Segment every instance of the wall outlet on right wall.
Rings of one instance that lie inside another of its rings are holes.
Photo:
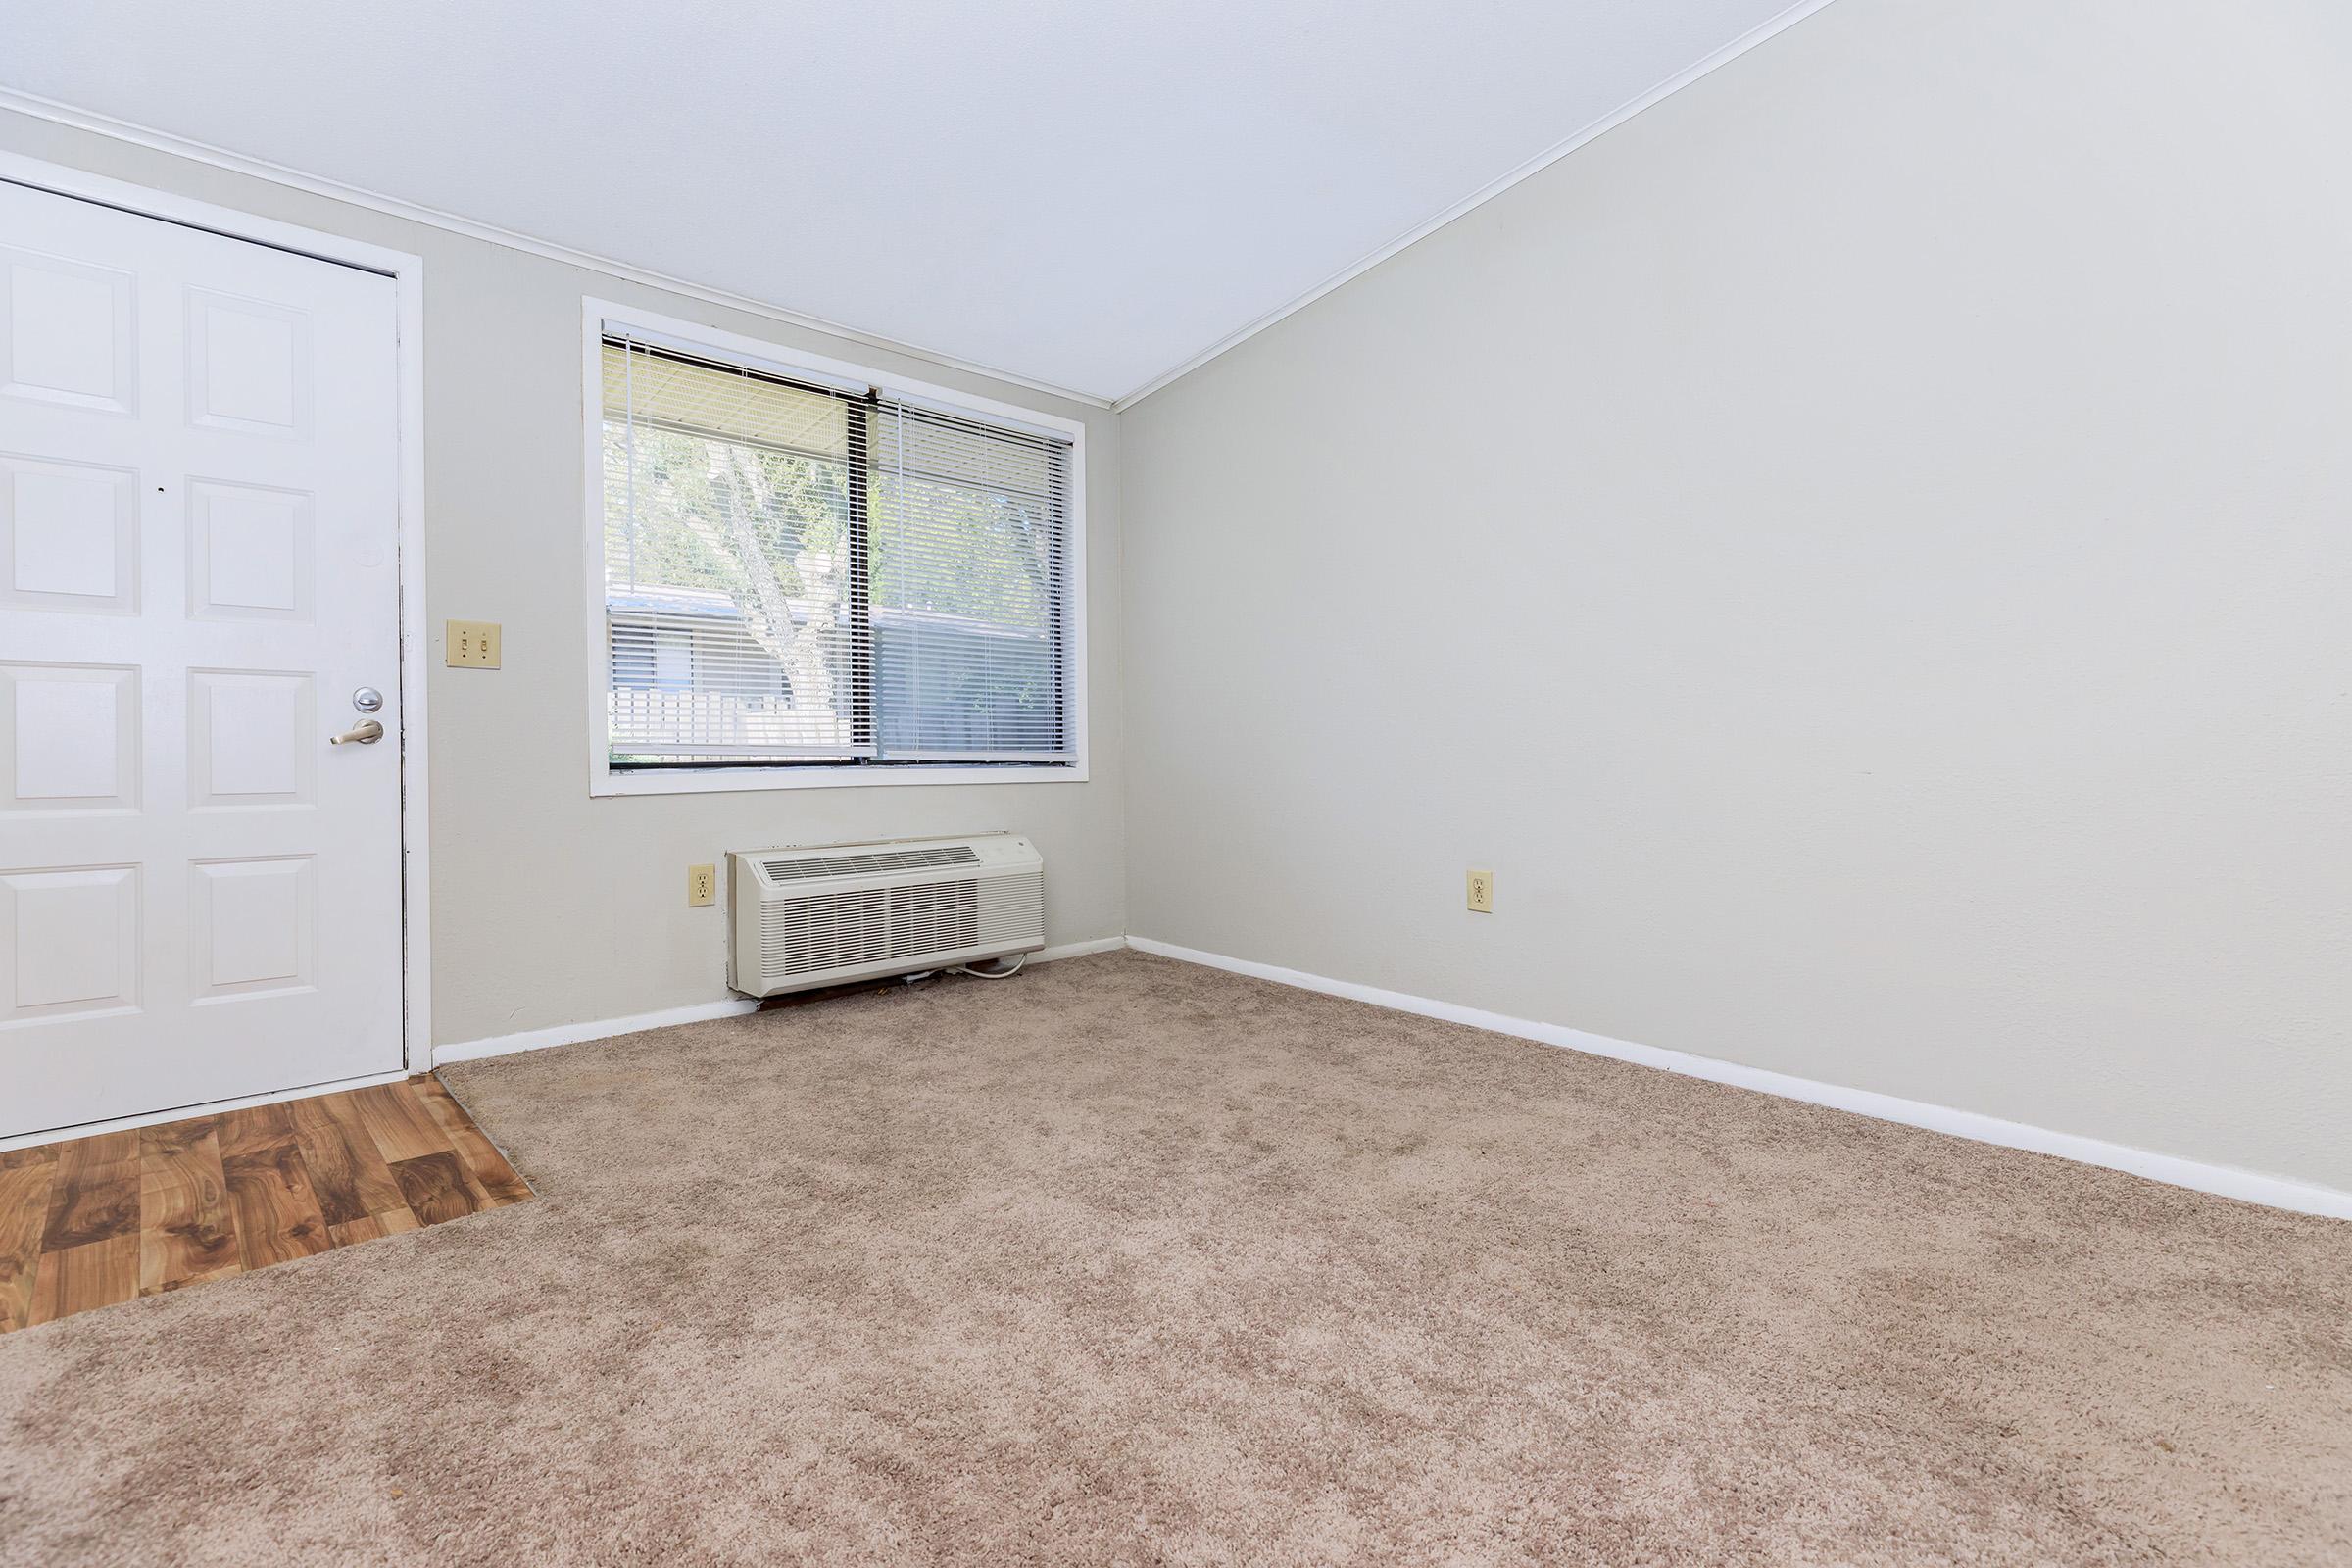
[[[1494,873],[1489,870],[1471,869],[1466,874],[1466,895],[1467,908],[1474,912],[1494,912]]]

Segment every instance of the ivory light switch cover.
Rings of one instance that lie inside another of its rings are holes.
[[[501,663],[501,627],[499,623],[450,620],[445,622],[446,664],[453,667],[498,668]]]

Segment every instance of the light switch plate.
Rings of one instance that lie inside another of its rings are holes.
[[[1494,872],[1474,869],[1466,873],[1467,909],[1474,912],[1494,912]]]
[[[501,667],[501,627],[500,623],[449,620],[445,624],[446,664],[453,667],[495,668]]]
[[[688,873],[688,905],[695,907],[710,906],[715,902],[715,864],[691,864]]]

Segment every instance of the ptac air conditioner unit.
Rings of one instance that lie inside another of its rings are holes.
[[[1042,858],[1025,837],[999,833],[960,838],[905,840],[732,853],[732,954],[730,983],[741,992],[760,996],[985,960],[1043,948]]]

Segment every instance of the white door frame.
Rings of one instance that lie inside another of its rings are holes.
[[[393,280],[396,295],[398,400],[397,547],[400,635],[399,723],[402,871],[403,1072],[247,1098],[214,1106],[192,1106],[2,1140],[0,1148],[58,1141],[96,1130],[153,1124],[211,1109],[330,1092],[359,1082],[380,1082],[430,1069],[432,1061],[426,710],[429,635],[425,612],[422,412],[423,263],[421,257],[0,150],[0,179],[380,274]]]

